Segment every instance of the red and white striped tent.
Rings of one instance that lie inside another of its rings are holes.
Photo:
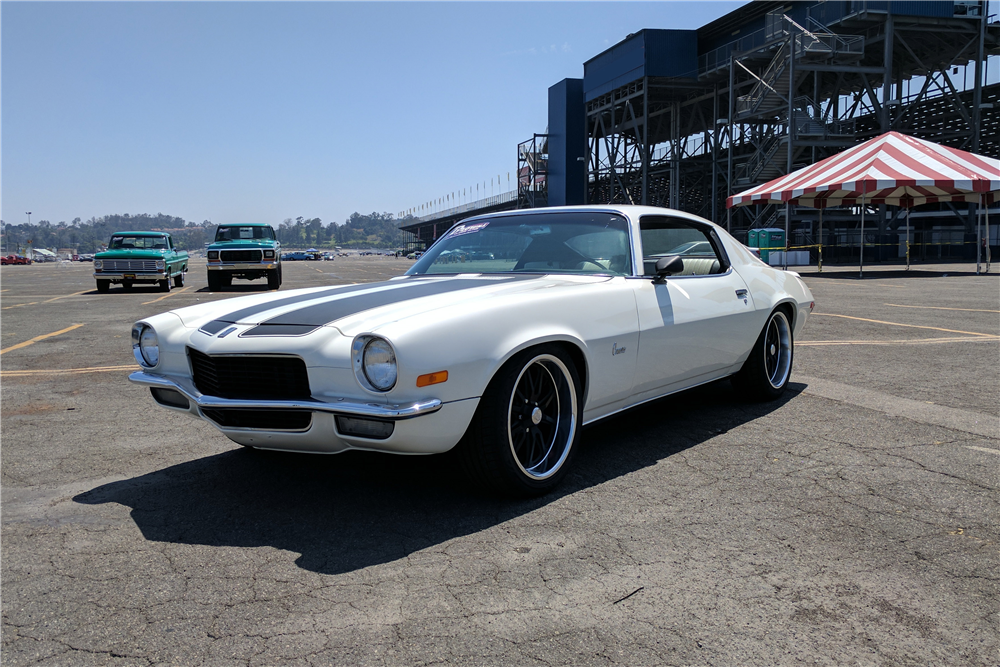
[[[895,132],[889,132],[804,168],[728,198],[727,207],[755,204],[782,203],[818,208],[867,204],[886,204],[909,208],[925,204],[943,202],[964,202],[989,205],[1000,199],[1000,160],[986,157],[922,140]]]
[[[924,204],[948,202],[963,202],[989,206],[1000,199],[1000,160],[948,147],[895,132],[889,132],[814,164],[727,198],[727,207],[757,204],[781,203],[822,209],[838,206],[861,206],[861,244],[864,245],[864,221],[865,205],[884,204],[910,208]],[[786,240],[787,244],[789,219],[786,215]],[[979,251],[977,243],[977,274],[979,270]],[[863,251],[860,265],[863,276]]]

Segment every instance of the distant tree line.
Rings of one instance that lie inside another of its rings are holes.
[[[84,221],[80,218],[55,223],[45,220],[30,224],[7,224],[0,220],[3,230],[2,252],[6,254],[20,252],[30,243],[32,247],[53,249],[68,248],[76,249],[80,253],[93,253],[100,250],[116,231],[165,231],[171,234],[177,247],[188,250],[199,250],[212,241],[216,225],[210,221],[194,222],[173,216],[158,214],[113,214]],[[319,218],[289,218],[274,227],[283,247],[300,248],[314,247],[318,248],[351,247],[397,248],[404,245],[411,235],[398,229],[398,221],[390,213],[373,213],[366,215],[354,213],[343,223],[325,223]]]

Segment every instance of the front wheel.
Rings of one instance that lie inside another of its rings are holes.
[[[105,293],[109,292],[111,281],[98,279],[96,282],[97,291],[101,293]]]
[[[185,273],[183,270],[175,276],[174,275],[173,282],[173,287],[180,288],[184,286],[185,278]]]
[[[524,497],[541,495],[552,490],[564,476],[579,439],[580,415],[582,411],[580,381],[572,360],[558,346],[546,345],[519,353],[499,371],[484,393],[474,419],[460,447],[459,453],[467,472],[476,484],[504,495]]]
[[[171,281],[168,277],[167,279],[161,280],[159,282],[160,291],[165,292],[171,292]]]
[[[207,280],[209,289],[213,292],[220,291],[222,286],[221,275],[217,272],[209,272],[207,275]]]
[[[772,312],[750,355],[738,373],[732,377],[733,386],[748,399],[756,401],[774,400],[781,396],[787,386],[793,362],[793,334],[786,312],[780,308]]]
[[[279,288],[280,284],[280,275],[278,269],[273,269],[267,271],[267,285],[268,289],[275,290]]]

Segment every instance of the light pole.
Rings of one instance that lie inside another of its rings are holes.
[[[30,215],[33,213],[29,211],[25,213],[28,217],[28,223],[30,226]]]

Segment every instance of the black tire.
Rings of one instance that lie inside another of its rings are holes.
[[[794,345],[792,329],[788,314],[784,309],[779,308],[771,313],[748,358],[739,372],[730,378],[733,385],[746,399],[754,401],[768,401],[778,399],[785,391],[791,373],[794,353]]]
[[[497,372],[481,399],[472,423],[459,446],[458,454],[467,475],[475,486],[506,496],[527,497],[542,495],[554,489],[565,475],[579,440],[582,399],[581,384],[574,363],[559,346],[543,345],[519,353]]]
[[[173,278],[173,287],[180,288],[184,286],[186,272],[183,270]]]
[[[101,293],[105,293],[109,292],[110,288],[111,281],[98,279],[96,282],[97,291]]]
[[[167,279],[161,280],[159,282],[160,291],[165,292],[171,292],[171,281],[168,277]]]
[[[208,288],[213,292],[220,291],[222,287],[221,276],[218,272],[210,272],[207,274]]]
[[[282,270],[280,263],[277,269],[278,281],[279,288],[283,281]]]
[[[233,278],[232,274],[228,273],[223,273],[220,277],[222,287],[227,288],[232,286]]]
[[[122,288],[126,291],[131,291],[133,287],[133,282],[129,280],[123,280],[122,283]]]
[[[273,290],[277,290],[280,286],[280,275],[278,269],[273,269],[267,271],[267,285],[268,289]]]

